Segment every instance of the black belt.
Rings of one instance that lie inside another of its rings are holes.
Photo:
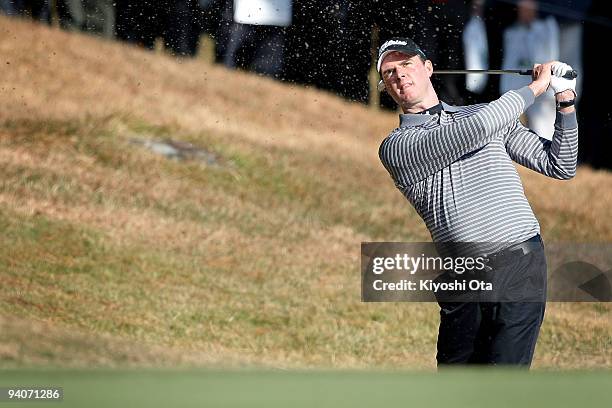
[[[542,248],[542,241],[540,235],[536,233],[536,235],[523,242],[511,245],[511,246],[493,254],[487,256],[488,261],[486,265],[493,267],[501,265],[518,257],[524,256],[538,249]]]

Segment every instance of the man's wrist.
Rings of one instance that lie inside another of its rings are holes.
[[[558,111],[562,113],[569,113],[575,110],[574,104],[575,104],[576,93],[572,89],[568,89],[561,92],[555,94],[556,100],[556,106]]]
[[[535,97],[537,97],[545,92],[548,86],[549,85],[544,86],[543,84],[536,81],[535,81],[528,85],[528,86],[532,91],[533,92]]]
[[[560,102],[574,100],[576,96],[576,92],[571,89],[568,89],[561,92],[555,94],[555,95],[557,102]]]

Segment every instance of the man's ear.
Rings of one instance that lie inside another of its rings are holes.
[[[433,65],[431,61],[432,60],[426,60],[424,63],[425,67],[428,72],[428,76],[431,77],[433,73]]]

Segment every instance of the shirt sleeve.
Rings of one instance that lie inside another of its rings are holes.
[[[541,138],[533,131],[525,127],[517,120],[511,130],[506,137],[506,149],[512,160],[526,167],[552,178],[561,179],[570,179],[576,174],[578,147],[578,128],[575,112],[567,113],[557,112],[552,140],[548,140]]]
[[[401,128],[385,139],[380,146],[379,155],[381,161],[394,180],[397,186],[407,186],[413,184],[446,167],[464,155],[484,146],[496,137],[508,132],[508,127],[532,104],[535,98],[533,92],[527,86],[518,90],[509,91],[471,116],[430,130],[415,127]]]

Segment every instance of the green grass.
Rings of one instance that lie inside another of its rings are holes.
[[[347,371],[289,372],[244,370],[240,371],[170,371],[152,370],[126,371],[8,370],[0,373],[0,386],[47,386],[63,387],[64,397],[61,407],[103,407],[120,406],[143,407],[247,407],[251,408],[302,407],[445,407],[461,408],[486,407],[510,408],[521,407],[555,408],[572,407],[605,407],[612,405],[612,395],[609,391],[612,375],[610,371],[580,372],[551,372],[529,373],[521,371],[486,370],[463,370],[437,373]],[[11,407],[32,406],[26,403],[11,403]]]

